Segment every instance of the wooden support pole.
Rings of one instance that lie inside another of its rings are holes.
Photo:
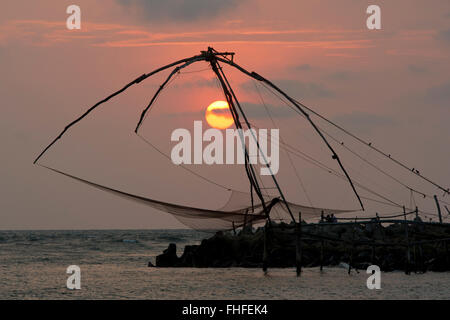
[[[248,208],[245,212],[244,218],[243,231],[245,232],[247,225],[247,220],[248,212]]]
[[[299,220],[297,224],[296,241],[296,271],[297,277],[300,276],[302,267],[302,253],[301,236],[302,238],[301,230],[301,226],[302,222],[301,217],[301,212],[299,212]]]
[[[434,199],[436,203],[438,213],[439,217],[439,222],[442,224],[443,223],[442,218],[441,210],[439,202],[436,195],[434,195]]]
[[[323,271],[324,257],[324,240],[322,237],[321,242],[320,259],[320,269],[321,273]],[[320,226],[320,232],[321,238],[323,235],[323,226]]]
[[[357,218],[355,218],[355,221],[353,227],[352,238],[352,242],[350,254],[348,268],[348,274],[350,275],[353,262],[353,257],[355,244],[354,239],[355,241],[355,236],[356,228]]]
[[[376,241],[372,240],[371,253],[371,263],[374,265],[376,265],[375,256],[376,258],[375,246],[374,242]]]
[[[423,252],[422,244],[419,244],[418,248],[419,250],[419,254],[420,270],[423,274],[424,273],[426,272],[425,265],[424,261]]]
[[[406,247],[407,245],[406,255],[406,259],[405,274],[409,275],[410,273],[411,258],[409,242],[408,225],[406,215],[406,210],[404,205],[403,207],[404,217],[405,231]],[[417,211],[417,206],[416,209]]]
[[[268,237],[268,223],[267,221],[264,227],[264,237],[263,258],[263,270],[264,274],[267,274],[268,266],[268,243],[267,245]]]
[[[445,253],[446,259],[446,265],[447,265],[446,267],[448,268],[450,263],[449,258],[448,246],[447,241],[444,240]]]

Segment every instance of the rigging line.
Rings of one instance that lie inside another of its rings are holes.
[[[366,154],[364,158],[368,160],[366,161],[370,161],[368,159],[371,151],[372,150],[368,149]],[[363,169],[364,163],[361,163],[359,167],[357,172],[360,173],[362,170],[363,172]]]
[[[313,161],[316,162],[318,167],[324,170],[330,172],[328,173],[333,173],[330,171],[333,171],[335,175],[342,178],[336,171],[324,165],[317,160],[311,157],[292,146],[288,144],[284,144],[288,147],[295,150],[300,153],[309,158]],[[314,166],[314,163],[303,158],[299,155],[296,155],[299,157],[308,162],[313,164]],[[295,111],[302,116],[297,110],[288,104],[287,105]],[[423,195],[423,193],[415,190],[413,190],[422,195]],[[290,151],[283,149],[284,150],[288,152],[292,152],[295,156],[296,154],[291,151]],[[280,97],[278,98],[284,102],[284,100]],[[445,203],[445,201],[441,200],[438,201]],[[392,203],[395,203],[395,206],[400,206],[394,202]],[[326,168],[321,168],[321,164],[322,165]],[[270,90],[266,85],[265,87],[269,90]],[[379,196],[378,194],[374,193],[375,195]],[[329,136],[333,138],[330,134]],[[408,186],[406,188],[410,189]],[[432,196],[428,195],[426,195],[430,197]],[[370,192],[372,191],[366,190]],[[360,186],[362,186],[361,183]]]
[[[320,169],[339,178],[343,180],[347,180],[345,176],[315,159],[305,154],[306,159],[303,156],[289,150],[282,149],[288,152],[290,152],[294,155],[314,165]],[[360,183],[356,180],[354,179],[356,185],[361,188],[374,195],[391,203],[395,206],[398,207],[402,207],[401,205],[386,197],[374,191]],[[311,158],[313,160],[308,160],[307,158]],[[303,152],[299,151],[302,154],[304,154]],[[290,147],[294,149],[296,148]]]
[[[194,175],[210,183],[215,185],[228,191],[236,191],[240,192],[242,191],[235,190],[227,187],[205,177],[188,168],[181,164],[179,166]],[[137,136],[149,146],[153,148],[156,151],[168,159],[171,160],[170,156],[169,156],[151,143],[150,141],[138,133]]]
[[[301,113],[298,109],[293,107],[292,104],[288,103],[279,93],[266,84],[262,82],[261,84],[269,91],[274,95],[287,106],[299,115],[304,119],[307,119],[304,114]]]
[[[260,75],[254,72],[250,72],[240,66],[232,61],[222,58],[215,56],[215,60],[223,62],[229,65],[234,67],[245,74],[257,80],[265,82],[274,89],[284,96],[288,100],[298,108],[304,115],[316,132],[327,146],[332,154],[332,158],[337,161],[339,165],[350,185],[360,205],[362,210],[364,211],[364,206],[360,198],[358,193],[355,188],[351,179],[338,156],[327,140],[323,135],[316,125],[309,116],[302,108],[299,104],[283,91],[268,80],[264,78]]]
[[[165,85],[165,89],[168,89],[173,82],[179,77],[180,73],[181,72],[177,72],[171,80]],[[155,107],[149,109],[147,113],[146,113],[142,122],[143,124],[147,118],[151,112],[151,111],[155,109]],[[160,96],[159,94],[155,99],[152,104],[155,105],[153,104],[157,103]]]
[[[339,144],[353,154],[377,170],[393,180],[412,192],[420,195],[424,197],[434,198],[433,197],[433,196],[422,191],[417,190],[406,184],[380,168],[366,159],[365,159],[360,155],[356,152],[351,149],[347,146],[346,146],[344,142],[338,140],[324,130],[322,129],[327,136],[328,136],[337,143]],[[438,201],[443,202],[441,203],[446,203],[444,200],[438,199]],[[413,195],[412,196],[415,204],[415,200]]]
[[[339,141],[339,140],[335,138],[330,134],[328,132],[321,128],[321,129],[326,135],[337,143],[351,153],[357,157],[364,162],[368,164],[377,170],[401,185],[407,189],[423,196],[427,195],[423,192],[418,191],[396,178],[392,175],[388,173],[369,161],[356,152],[349,148],[343,141]]]
[[[346,180],[345,176],[344,176],[335,170],[329,167],[317,160],[300,151],[301,150],[297,150],[300,154],[293,152],[282,147],[281,148],[287,152],[289,152],[298,157],[311,164],[316,166],[326,172],[344,180]],[[386,197],[381,195],[365,186],[355,180],[356,181],[358,186],[371,193],[387,201],[388,201],[395,205],[393,206],[400,207],[402,206]],[[296,150],[293,146],[287,145],[289,146],[293,149]],[[301,155],[303,153],[306,158],[305,158]],[[311,160],[307,159],[310,158]]]
[[[294,100],[300,104],[309,111],[317,116],[353,138],[369,147],[377,152],[410,172],[412,172],[424,180],[428,182],[441,190],[446,194],[450,194],[450,188],[445,189],[445,188],[436,183],[430,179],[422,175],[417,171],[412,171],[412,169],[398,160],[397,160],[390,155],[373,146],[372,143],[369,143],[353,134],[347,130],[321,115],[317,112],[299,102],[300,101]]]
[[[400,206],[392,204],[391,203],[385,202],[378,200],[373,199],[368,197],[362,196],[360,196],[364,199],[369,201],[376,202],[382,204],[387,205],[398,208]]]
[[[187,71],[183,71],[180,73],[185,74],[197,73],[201,72],[211,70],[210,66],[209,66],[206,68],[198,70]]]
[[[198,58],[192,59],[188,61],[181,65],[174,68],[167,78],[161,85],[155,93],[154,95],[147,106],[142,112],[138,123],[135,129],[135,133],[138,133],[138,131],[145,117],[147,112],[160,93],[173,76],[179,72],[182,69],[186,67],[195,62],[200,61],[205,59],[204,57],[200,57]]]
[[[270,87],[268,86],[264,83],[261,84],[269,91],[273,94],[281,101],[303,118],[306,119],[306,118],[298,109],[293,107],[292,105],[285,101],[285,99],[278,94],[279,93],[275,91]],[[319,161],[311,157],[292,146],[293,145],[286,144],[286,146],[291,148],[303,154],[314,161],[320,163]],[[325,167],[328,169],[329,169],[326,165]],[[335,173],[337,172],[333,170]]]
[[[314,160],[314,161],[318,163],[317,165],[314,163],[303,158],[302,156],[298,155],[291,151],[283,149],[282,147],[282,149],[289,153],[293,153],[293,154],[310,163],[317,166],[318,167],[324,171],[326,171],[326,172],[334,175],[344,180],[346,180],[346,178],[345,177],[335,170],[323,164],[311,157],[310,158]],[[373,194],[382,197],[369,189],[366,190],[370,192]],[[362,184],[358,182],[358,185],[362,187],[363,186]],[[395,207],[398,207],[398,204],[395,204]],[[355,179],[353,179],[356,181],[359,181]],[[364,179],[368,179],[367,177]]]
[[[346,177],[340,173],[329,167],[325,165],[319,161],[314,159],[314,161],[314,162],[305,159],[301,156],[293,152],[291,153],[314,165],[330,174],[331,174],[344,180],[346,180]],[[393,204],[398,207],[401,207],[401,205],[386,197],[381,195],[367,187],[363,185],[356,180],[355,179],[357,186]],[[315,162],[318,162],[316,163],[318,164],[314,163]],[[290,152],[292,151],[287,151]]]
[[[418,212],[421,213],[425,214],[426,215],[431,216],[438,217],[438,214],[428,212],[424,211],[423,211],[419,209]]]
[[[306,161],[324,170],[324,171],[328,171],[332,170],[335,174],[338,172],[331,168],[330,168],[319,161],[310,156],[291,145],[284,142],[279,143],[283,145],[287,148],[280,147],[281,149],[285,150],[285,151],[293,154],[296,155],[295,152],[285,149],[290,148],[301,154],[311,160],[312,161],[309,161],[301,156],[297,154],[297,157],[301,158]],[[413,191],[423,196],[424,195],[429,197],[433,197],[430,195],[413,189]],[[439,199],[438,200],[439,202],[447,204],[450,204],[443,200]],[[405,185],[406,188],[411,189],[408,185]],[[329,136],[336,141],[330,134]],[[322,165],[325,168],[321,168]],[[395,181],[395,177],[391,177],[394,179]],[[401,180],[399,183],[402,184]],[[381,169],[378,170],[382,171],[384,173]],[[259,127],[254,126],[257,128]],[[292,109],[295,110],[297,109]]]
[[[412,207],[412,202],[413,192],[414,191],[410,190],[410,207]]]
[[[364,210],[364,206],[354,185],[351,178],[347,172],[341,161],[339,157],[333,148],[322,133],[317,127],[314,121],[313,122],[308,113],[302,109],[302,105],[288,95],[274,84],[260,75],[254,72],[249,72],[233,62],[216,56],[216,59],[224,62],[230,65],[235,67],[243,72],[256,79],[265,82],[272,87],[298,108],[304,115],[313,128],[317,133],[329,149],[332,154],[332,158],[337,161],[340,167],[347,179],[355,195],[358,200],[362,210]]]
[[[210,64],[217,78],[220,82],[222,89],[231,111],[235,125],[238,129],[242,129],[239,120],[239,115],[237,111],[233,102],[233,98],[222,76],[224,76],[224,73],[221,74],[218,69],[217,61],[214,56],[209,58]],[[249,157],[247,149],[245,145],[244,138],[241,136],[242,145],[245,153],[245,167],[247,176],[250,184],[253,184],[254,189],[260,200],[263,207],[263,210],[266,214],[268,220],[270,221],[270,217],[258,183],[256,179],[256,175],[253,167],[251,163],[249,163]],[[211,49],[208,49],[208,53],[211,53]]]
[[[259,180],[262,186],[261,191],[266,197],[274,197],[274,196],[269,194],[268,189],[272,189],[265,186],[264,182],[261,176],[259,179]],[[280,215],[279,211],[278,211],[277,207],[274,207],[275,212],[277,215],[278,219],[279,219],[283,220]],[[278,189],[275,187],[273,187],[273,189]]]
[[[390,216],[380,215],[379,218],[392,218],[399,217],[407,215],[410,215],[415,213],[415,211],[414,211],[406,213],[400,212],[396,212],[390,213]],[[356,218],[357,221],[358,220],[371,219],[375,219],[378,217],[376,216],[374,217],[368,217]],[[354,220],[355,218],[352,218],[340,217],[339,220]]]
[[[353,134],[347,130],[331,121],[312,109],[298,101],[295,99],[294,100],[300,104],[309,111],[320,118],[343,132],[351,137],[355,139],[359,142],[367,146],[371,149],[386,157],[404,168],[410,172],[412,172],[424,180],[430,183],[441,190],[444,191],[444,195],[450,193],[450,188],[445,189],[445,188],[432,181],[428,178],[422,175],[416,171],[412,171],[412,169],[407,166],[399,161],[395,159],[389,154],[387,154],[379,149],[373,146],[371,142],[367,142]],[[263,83],[263,85],[288,106],[299,114],[303,117],[305,117],[295,109],[289,104],[281,97]],[[420,194],[423,194],[415,190],[412,190]]]
[[[113,93],[107,97],[97,103],[91,107],[84,113],[79,117],[67,125],[51,143],[41,152],[33,162],[33,164],[36,164],[38,160],[42,157],[49,148],[64,135],[67,130],[80,121],[96,108],[100,105],[104,103],[128,89],[130,87],[141,82],[151,76],[159,72],[169,68],[176,65],[201,57],[203,57],[203,54],[198,55],[180,60],[177,61],[159,68],[149,73],[142,75],[126,85],[121,89]]]
[[[232,95],[231,95],[228,87],[223,78],[224,74],[222,71],[222,76],[219,70],[220,66],[216,65],[217,61],[211,59],[210,63],[213,70],[216,75],[217,79],[220,83],[221,90],[224,94],[230,108],[231,114],[232,114],[235,126],[238,129],[242,129],[242,125],[239,119],[239,115],[234,105]],[[249,154],[246,147],[244,139],[242,136],[240,136],[243,149],[245,153],[245,167],[247,175],[249,179],[250,184],[252,184],[257,195],[260,200],[266,214],[269,218],[264,202],[261,190],[260,190],[257,178],[252,165],[249,160]]]
[[[295,222],[295,219],[292,213],[284,195],[282,191],[274,174],[273,173],[265,155],[260,148],[259,143],[255,136],[253,131],[250,130],[254,140],[255,140],[259,151],[263,155],[265,163],[271,174],[272,179],[277,188],[280,195],[282,199],[286,204],[286,206],[293,221]],[[218,62],[217,56],[215,58],[213,67],[218,68],[217,73],[220,72],[228,87],[230,92],[236,103],[249,129],[251,129],[250,123],[249,123],[247,118],[236,96],[227,79],[227,78]]]
[[[325,171],[333,170],[335,173],[334,169],[332,169],[322,163],[318,160],[317,160],[305,153],[294,147],[293,146],[283,142],[275,142],[275,145],[279,147],[281,149],[285,151],[290,153],[295,154],[295,152],[300,153],[296,155],[309,163],[310,163],[316,166],[317,166]],[[253,124],[251,125],[257,129],[261,129],[260,128]],[[295,151],[293,151],[289,150],[289,148],[293,150]],[[266,137],[266,141],[268,141],[267,139]]]
[[[252,212],[254,212],[254,203],[253,190],[253,186],[254,185],[250,184],[250,192],[251,202]]]
[[[296,167],[294,165],[291,157],[289,153],[286,153],[289,161],[294,170],[294,172],[297,178],[300,183],[301,188],[302,188],[307,200],[311,207],[315,207],[314,206],[309,196],[303,183],[302,179],[301,179]],[[269,110],[264,100],[258,87],[255,79],[252,79],[253,83],[261,101],[266,111],[266,112],[270,119],[274,127],[277,127],[275,121],[271,115]],[[280,136],[280,140],[283,144],[284,143],[284,139]]]

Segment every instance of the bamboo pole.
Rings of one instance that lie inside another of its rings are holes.
[[[375,249],[375,247],[374,240],[372,241],[371,252],[371,261],[374,266],[376,264],[375,259],[376,254]]]
[[[353,257],[355,244],[354,239],[355,241],[356,224],[357,221],[355,217],[355,224],[353,225],[352,242],[350,254],[348,268],[348,274],[350,275],[353,262]]]
[[[299,212],[299,222],[297,223],[296,242],[296,271],[297,277],[299,277],[301,273],[302,265],[302,255],[301,236],[302,238],[301,229],[301,212]]]
[[[423,251],[422,244],[419,244],[418,248],[419,250],[419,254],[420,270],[423,273],[427,272],[426,271],[424,262]]]
[[[404,217],[405,233],[405,237],[407,246],[406,255],[406,259],[405,274],[409,275],[410,273],[410,266],[411,258],[409,241],[408,226],[406,215],[406,213],[405,206],[403,206]],[[416,209],[417,211],[417,206]]]
[[[267,236],[268,230],[268,223],[266,220],[266,223],[264,227],[264,239],[263,244],[264,242],[263,251],[263,270],[264,274],[267,274],[268,268],[268,255],[267,240],[268,234]]]
[[[323,271],[324,257],[324,240],[325,239],[321,238],[321,242],[320,259],[320,269],[321,273]],[[322,238],[323,234],[323,226],[320,226],[320,235]]]
[[[448,268],[450,262],[449,259],[448,246],[447,241],[442,241],[444,242],[445,250],[446,262]]]
[[[441,225],[443,223],[442,218],[441,210],[439,202],[436,195],[434,195],[434,199],[436,203],[438,213],[439,217],[439,221]]]

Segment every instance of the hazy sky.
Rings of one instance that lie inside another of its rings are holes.
[[[210,46],[220,50],[235,51],[238,63],[265,76],[326,116],[420,169],[422,173],[444,185],[450,185],[450,77],[450,4],[449,0],[419,1],[300,0],[284,1],[242,0],[238,1],[201,0],[30,1],[3,1],[0,12],[0,92],[1,100],[0,135],[1,155],[0,178],[0,229],[160,228],[181,226],[173,217],[76,183],[32,164],[34,158],[64,126],[94,103],[140,75],[175,60],[194,55]],[[151,158],[138,158],[131,153],[141,142],[132,142],[134,126],[142,109],[165,76],[148,80],[105,106],[76,131],[69,133],[43,161],[89,178],[96,172],[99,180],[110,182],[126,190],[138,185],[149,189],[133,189],[138,193],[177,202],[169,197],[173,184],[182,183],[161,165],[158,178],[149,171],[126,169],[145,164],[153,165]],[[374,3],[381,7],[382,29],[373,31],[366,28],[366,7]],[[66,8],[73,3],[81,7],[81,30],[68,30]],[[214,98],[206,84],[202,94],[191,97],[200,105]],[[106,148],[95,165],[95,140]],[[206,189],[199,187],[197,194],[207,202]],[[93,143],[84,150],[80,141]],[[126,184],[128,172],[135,175]],[[180,203],[193,196],[185,194]],[[63,161],[70,158],[72,164]]]

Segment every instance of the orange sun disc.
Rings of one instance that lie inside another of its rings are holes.
[[[234,122],[234,121],[230,112],[228,103],[225,101],[215,101],[209,105],[206,111],[205,116],[206,120],[211,127],[218,129],[225,129],[230,127]]]

